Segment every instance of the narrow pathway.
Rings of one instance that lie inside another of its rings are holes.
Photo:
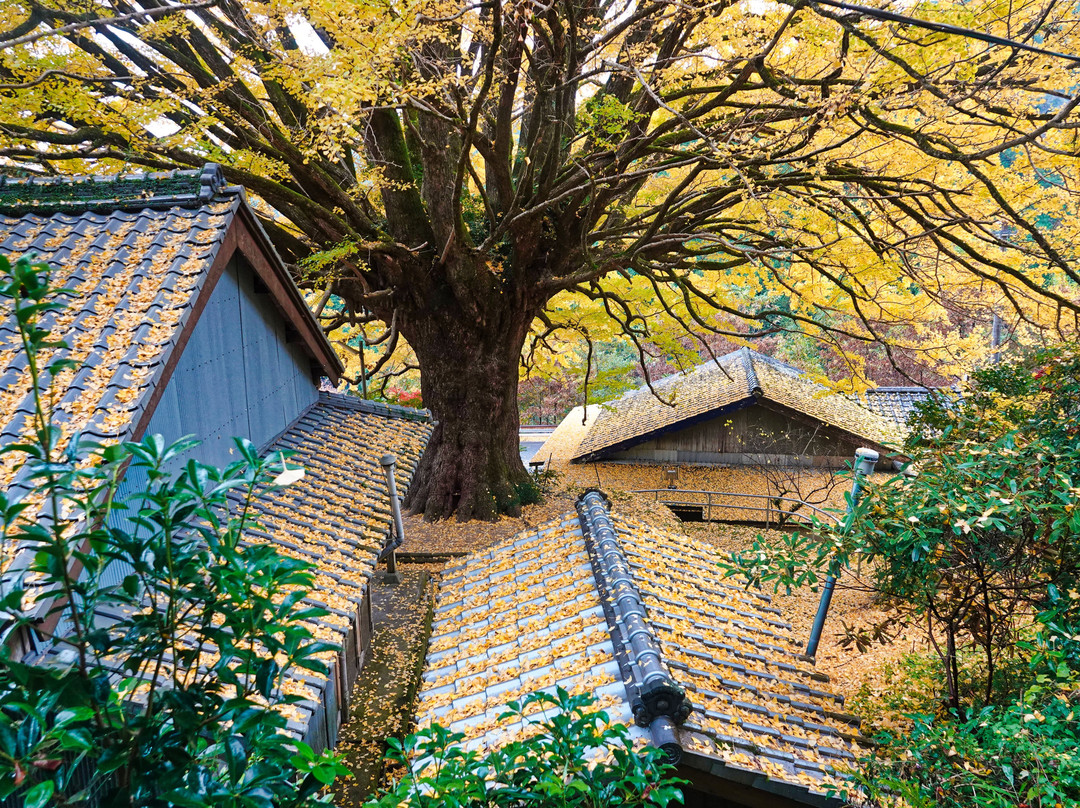
[[[431,578],[427,571],[402,569],[400,584],[388,583],[384,572],[378,572],[371,582],[373,635],[370,652],[352,693],[350,718],[341,728],[338,750],[344,754],[346,765],[354,772],[352,778],[338,778],[334,785],[334,804],[339,808],[354,808],[373,795],[380,783],[383,771],[383,757],[388,737],[403,737],[408,728],[412,705],[422,670],[431,624]]]

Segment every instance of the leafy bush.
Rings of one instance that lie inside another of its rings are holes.
[[[530,479],[518,482],[514,484],[515,493],[519,504],[524,505],[536,504],[542,501],[543,497],[543,491],[541,485],[536,481]]]
[[[911,806],[935,806],[942,808],[1059,808],[1080,804],[1080,726],[1075,709],[1076,686],[1052,682],[1044,677],[1016,701],[1002,706],[985,706],[965,721],[943,721],[929,715],[913,714],[913,726],[903,732],[887,731],[876,738],[882,744],[853,776],[871,804],[894,805],[901,799]]]
[[[510,705],[499,721],[525,724],[527,737],[485,753],[466,748],[464,734],[451,732],[437,724],[409,737],[402,743],[392,740],[388,757],[406,771],[397,783],[367,803],[365,808],[434,808],[438,806],[458,806],[462,808],[602,808],[608,806],[664,806],[681,801],[680,781],[668,776],[673,767],[666,762],[662,751],[648,745],[636,750],[625,725],[609,725],[607,713],[596,710],[591,695],[571,695],[559,687],[555,693],[538,692]]]
[[[236,807],[305,806],[326,801],[317,795],[339,770],[337,759],[290,740],[281,708],[297,699],[281,691],[286,669],[327,670],[319,655],[332,647],[315,641],[305,622],[325,612],[302,605],[313,579],[307,565],[242,538],[252,525],[252,503],[286,467],[283,457],[261,459],[248,441],[237,440],[240,460],[220,470],[183,457],[196,445],[189,439],[167,446],[158,435],[123,445],[102,444],[66,432],[52,419],[51,396],[41,383],[74,367],[69,360],[53,358],[64,345],[52,340],[41,318],[61,310],[64,291],[49,286],[48,267],[21,259],[13,265],[0,256],[0,297],[7,303],[22,340],[37,408],[24,443],[0,447],[0,459],[17,469],[19,484],[0,496],[1,552],[6,564],[0,596],[3,643],[0,647],[0,799],[13,796],[30,808],[71,805]],[[117,488],[124,472],[149,482],[121,500]],[[18,639],[38,635],[38,653],[17,653]]]

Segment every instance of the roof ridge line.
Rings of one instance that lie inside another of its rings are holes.
[[[617,660],[624,673],[629,700],[635,723],[649,729],[654,746],[664,751],[671,762],[678,763],[683,750],[676,734],[676,726],[683,723],[693,710],[684,688],[672,678],[664,663],[659,642],[647,620],[648,616],[609,513],[610,500],[598,489],[588,489],[576,502],[582,534],[605,612],[609,617],[609,629]]]
[[[48,177],[13,177],[0,174],[0,210],[16,213],[81,213],[105,209],[117,211],[122,210],[160,209],[171,207],[202,207],[220,195],[238,192],[227,185],[220,163],[207,162],[202,168],[149,172],[134,172],[105,175],[67,175]]]
[[[756,373],[752,354],[749,348],[745,346],[740,350],[740,358],[743,364],[746,374],[748,387],[751,394],[758,398],[763,395],[763,390]]]
[[[324,391],[319,391],[319,402],[343,407],[366,413],[392,418],[430,423],[434,423],[431,411],[427,409],[418,409],[401,405],[391,404],[363,399],[343,393]]]

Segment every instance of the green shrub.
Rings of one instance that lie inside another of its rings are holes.
[[[399,742],[392,740],[388,758],[406,771],[404,777],[367,803],[365,808],[437,808],[445,805],[461,808],[602,808],[609,806],[654,806],[660,808],[682,800],[680,781],[669,776],[674,767],[667,763],[663,752],[648,745],[636,750],[625,725],[609,725],[607,713],[596,710],[592,695],[571,695],[560,687],[554,694],[538,692],[510,705],[500,720],[513,723],[524,722],[534,734],[485,753],[465,748],[465,736],[436,724]]]
[[[895,475],[882,483],[868,479],[866,493],[843,527],[819,525],[812,534],[783,536],[777,544],[760,540],[727,567],[750,583],[797,587],[861,564],[875,591],[925,633],[935,657],[906,662],[889,695],[876,700],[863,693],[862,702],[887,729],[874,758],[852,774],[871,805],[952,808],[963,806],[1055,808],[1080,804],[1080,764],[1077,759],[1076,683],[1080,664],[1080,346],[1064,346],[977,373],[961,399],[922,406],[905,450],[917,475]],[[894,721],[896,709],[909,713],[906,720]]]
[[[519,482],[515,484],[515,491],[518,502],[522,505],[536,504],[542,501],[543,497],[543,492],[540,485],[535,481],[530,479]]]
[[[962,400],[924,406],[906,450],[917,475],[893,475],[883,482],[868,479],[865,492],[846,525],[820,525],[809,535],[785,534],[774,544],[761,539],[732,562],[730,570],[755,585],[802,586],[862,564],[868,571],[872,588],[884,599],[899,606],[911,623],[922,628],[941,656],[944,694],[954,712],[1014,695],[1017,683],[1000,675],[1001,665],[1012,665],[1025,629],[1038,621],[1048,642],[1051,634],[1062,652],[1071,649],[1073,662],[1080,662],[1077,643],[1067,629],[1078,620],[1080,577],[1080,347],[1041,352],[1020,363],[978,374]],[[980,655],[983,680],[980,691],[965,700],[959,667],[964,654]]]
[[[1080,804],[1080,730],[1075,703],[1077,692],[1075,685],[1050,682],[1045,676],[1016,701],[1003,706],[986,706],[966,720],[950,721],[927,715],[914,714],[912,727],[902,732],[884,732],[876,738],[882,744],[853,776],[871,805],[895,805],[900,798],[909,805],[944,808],[1064,808]]]

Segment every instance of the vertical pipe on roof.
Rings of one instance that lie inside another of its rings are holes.
[[[395,477],[396,457],[393,453],[388,453],[381,456],[380,463],[386,475],[388,494],[396,537],[389,541],[381,554],[387,560],[387,573],[391,576],[397,576],[396,548],[402,546],[404,539],[404,531],[399,499],[397,494]]]
[[[590,546],[590,555],[594,568],[594,575],[608,595],[634,683],[631,705],[636,724],[649,728],[655,746],[664,750],[672,761],[677,762],[682,751],[674,729],[690,715],[692,707],[682,687],[671,678],[663,662],[659,643],[647,621],[648,617],[608,512],[609,502],[599,490],[591,489],[579,498],[577,505],[586,543]]]

